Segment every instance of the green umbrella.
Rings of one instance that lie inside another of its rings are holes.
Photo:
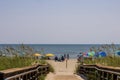
[[[90,51],[89,53],[88,51],[88,56],[92,57],[95,56],[95,52],[94,51]]]

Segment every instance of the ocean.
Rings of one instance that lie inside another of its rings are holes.
[[[51,53],[55,54],[56,56],[60,56],[65,54],[69,54],[70,58],[77,58],[77,54],[78,56],[80,52],[88,52],[89,51],[91,47],[98,47],[102,45],[100,44],[23,44],[31,47],[36,51],[34,52],[41,52],[42,50],[42,54]],[[0,44],[0,48],[2,48],[8,46],[15,48],[21,45],[19,44]]]

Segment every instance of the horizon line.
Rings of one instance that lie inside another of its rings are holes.
[[[47,43],[43,44],[42,42],[42,44],[38,43],[0,43],[0,45],[8,44],[9,45],[15,45],[13,44],[17,45],[21,44],[30,45],[84,45],[93,44],[97,45],[108,44],[120,44],[118,43],[83,43],[79,44],[75,43],[68,44],[67,42],[67,44],[63,43],[58,44],[54,43]]]

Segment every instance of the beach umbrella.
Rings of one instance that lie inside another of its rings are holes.
[[[55,55],[51,53],[47,53],[45,56],[49,57],[53,57]]]
[[[87,53],[89,57],[91,57],[95,56],[95,52],[93,51],[91,51]]]
[[[105,52],[101,51],[102,52],[98,52],[99,57],[106,57],[107,56]]]
[[[38,53],[34,53],[33,55],[37,57],[39,56],[43,56],[42,55]]]
[[[88,57],[88,53],[87,52],[83,52],[83,57]]]
[[[38,53],[35,53],[32,55],[36,57],[37,60],[41,55],[42,57],[42,55]]]
[[[117,56],[118,54],[120,57],[120,50],[119,50],[115,52]]]

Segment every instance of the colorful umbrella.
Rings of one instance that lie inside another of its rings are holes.
[[[95,56],[95,52],[93,51],[91,51],[87,53],[89,57],[91,57]]]
[[[83,57],[88,57],[88,53],[87,52],[83,52]]]

